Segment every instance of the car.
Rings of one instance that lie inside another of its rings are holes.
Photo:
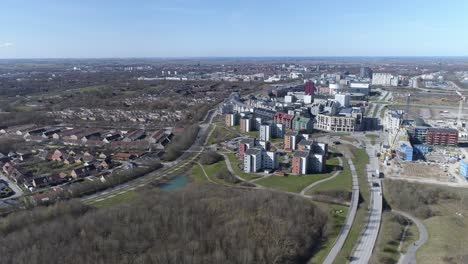
[[[373,182],[372,185],[374,187],[379,187],[380,186],[379,183],[375,182]]]
[[[338,145],[342,143],[339,141],[334,141],[333,144]]]

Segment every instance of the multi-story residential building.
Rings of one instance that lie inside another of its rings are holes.
[[[303,175],[308,173],[309,171],[309,155],[310,155],[309,151],[296,151],[293,156],[292,161],[292,173],[298,175]]]
[[[260,130],[260,127],[263,122],[262,123],[262,118],[260,117],[255,117],[257,118],[253,119],[253,124],[254,124],[253,126],[255,130]]]
[[[394,131],[399,130],[401,125],[403,121],[403,111],[401,110],[389,110],[385,112],[385,114],[383,124],[384,129],[390,132],[390,131]]]
[[[311,81],[307,81],[304,83],[305,91],[305,95],[309,95],[313,96],[314,94],[315,84]]]
[[[298,151],[312,151],[313,149],[314,142],[315,141],[311,140],[302,139],[298,144]]]
[[[251,117],[250,116],[246,116],[240,119],[240,131],[244,133],[245,133],[249,132],[253,130],[253,122]]]
[[[225,122],[226,126],[231,127],[235,126],[239,124],[239,115],[236,113],[229,113],[225,115]]]
[[[417,127],[413,127],[408,130],[408,133],[410,137],[411,142],[414,144],[422,144],[426,143],[426,141],[427,131],[428,127],[418,126]]]
[[[287,131],[284,137],[284,149],[287,151],[295,150],[297,149],[297,145],[302,138],[298,132],[296,131],[289,131],[288,133]]]
[[[316,123],[315,128],[319,130],[327,131],[340,132],[352,132],[360,130],[360,126],[357,118],[353,117],[339,116],[333,116],[320,114],[316,116]]]
[[[293,130],[298,131],[306,131],[310,134],[313,130],[313,126],[314,127],[312,118],[310,118],[297,115],[299,116],[295,116],[293,120]]]
[[[267,151],[269,151],[271,146],[270,142],[268,141],[259,141],[258,144],[261,148]]]
[[[442,128],[422,127],[414,127],[409,130],[408,133],[412,142],[415,144],[442,145],[453,146],[458,146],[458,131],[455,129]]]
[[[458,132],[456,129],[436,128],[428,128],[426,138],[426,144],[433,145],[440,145],[457,146],[458,144]]]
[[[318,153],[311,153],[310,156],[309,167],[310,165],[310,172],[315,173],[321,173],[325,172],[326,166],[326,155]]]
[[[325,171],[326,167],[326,158],[328,154],[328,145],[324,143],[320,143],[310,140],[303,139],[299,143],[298,150],[294,153],[292,163],[292,173],[295,174],[321,173]]]
[[[338,106],[348,108],[350,105],[350,101],[351,95],[348,93],[344,93],[346,94],[339,93],[341,94],[335,94],[335,101],[340,105]]]
[[[243,159],[244,159],[244,172],[249,173],[254,173],[260,171],[262,168],[262,149],[258,148],[251,148],[246,151],[245,151]]]
[[[372,73],[373,75],[372,69],[368,67],[361,67],[360,72],[360,78],[372,78]]]
[[[376,85],[389,86],[397,86],[398,84],[398,77],[393,75],[389,73],[373,73],[372,78],[372,85]],[[395,85],[395,81],[396,81],[396,85]]]
[[[274,124],[273,127],[273,133],[272,131],[273,137],[278,138],[283,138],[285,133],[285,125],[283,124]]]
[[[291,115],[286,113],[280,112],[276,112],[274,118],[275,123],[280,124],[284,124],[286,129],[292,129],[292,122],[294,118],[294,115]]]
[[[263,151],[262,154],[262,169],[277,169],[279,166],[278,156],[277,152],[273,151]]]
[[[260,125],[260,129],[259,134],[260,140],[267,141],[269,141],[270,140],[272,135],[273,125],[268,123],[264,123]]]
[[[240,159],[242,159],[244,158],[244,154],[248,149],[253,148],[254,148],[256,144],[256,140],[253,138],[244,138],[239,141],[238,155]]]

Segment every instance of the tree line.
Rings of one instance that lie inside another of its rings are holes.
[[[161,190],[149,189],[135,200],[129,201],[109,208],[97,209],[90,208],[75,201],[59,203],[49,207],[39,207],[33,210],[12,214],[0,220],[0,255],[3,263],[67,263],[71,264],[92,263],[230,263],[306,263],[311,256],[312,249],[318,246],[324,232],[327,216],[310,201],[295,196],[265,191],[251,191],[230,189],[213,185],[193,185],[184,189],[169,193]]]

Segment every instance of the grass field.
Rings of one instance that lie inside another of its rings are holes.
[[[208,140],[208,144],[210,145],[220,143],[227,140],[234,138],[235,138],[239,135],[234,131],[221,126],[216,126],[209,139]]]
[[[383,212],[382,219],[381,230],[380,230],[375,248],[370,262],[375,264],[382,263],[397,263],[400,257],[399,245],[402,240],[409,242],[407,243],[402,243],[402,252],[404,252],[405,247],[417,239],[417,232],[413,233],[415,229],[408,228],[403,238],[403,234],[406,226],[411,227],[412,225],[416,226],[412,222],[404,218],[402,218],[398,215],[390,211]],[[400,222],[396,219],[400,218]]]
[[[204,169],[210,180],[211,180],[216,183],[226,185],[226,184],[231,185],[233,184],[223,180],[216,177],[216,173],[222,170],[227,170],[227,166],[225,161],[223,160],[222,160],[218,162],[210,165],[199,165],[197,164],[192,168],[191,173],[192,177],[194,178],[195,182],[201,182],[206,181],[206,177],[201,167],[202,166],[203,166]]]
[[[343,169],[337,177],[331,180],[322,183],[309,190],[308,190],[306,194],[312,194],[316,192],[317,191],[321,191],[340,190],[351,191],[352,179],[351,174],[348,163],[343,157]]]
[[[468,256],[467,246],[468,236],[468,207],[468,194],[466,190],[462,189],[457,189],[449,188],[453,191],[459,193],[461,200],[454,203],[445,202],[435,205],[434,209],[438,210],[439,215],[431,217],[423,221],[423,223],[427,229],[429,234],[429,240],[417,252],[416,258],[418,263],[466,263]]]
[[[99,202],[93,204],[94,207],[98,208],[102,208],[107,207],[120,203],[131,200],[137,197],[139,195],[134,191],[129,191],[124,194],[118,195]]]
[[[246,173],[242,170],[239,168],[238,163],[239,165],[242,161],[239,160],[234,153],[228,153],[227,155],[233,169],[236,174],[243,179],[248,181],[251,180],[261,177],[260,175]]]
[[[290,175],[285,177],[279,176],[273,176],[263,179],[257,181],[256,183],[264,186],[285,191],[298,193],[299,192],[309,185],[315,182],[331,176],[335,171],[331,171],[327,173],[316,174],[300,175]],[[334,158],[327,161],[327,165],[335,165],[338,163],[337,158]]]
[[[339,205],[321,203],[317,203],[324,211],[328,211],[329,220],[328,224],[329,232],[328,230],[327,240],[317,249],[312,258],[309,262],[309,264],[318,264],[323,262],[333,245],[339,233],[343,226],[345,220],[348,213],[348,207]]]

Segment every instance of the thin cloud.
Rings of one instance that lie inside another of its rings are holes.
[[[6,48],[14,46],[14,44],[10,42],[0,42],[0,48]]]

